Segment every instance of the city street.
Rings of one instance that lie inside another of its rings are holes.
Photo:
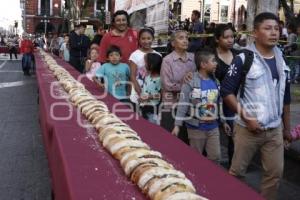
[[[23,75],[20,60],[8,61],[6,56],[0,55],[0,96],[1,102],[0,111],[2,114],[0,116],[0,150],[1,154],[0,163],[0,186],[0,199],[19,200],[46,200],[51,199],[51,191],[50,174],[43,144],[39,123],[37,99],[37,88],[35,76],[28,77]],[[296,200],[300,199],[300,176],[299,172],[300,166],[300,162],[295,152],[300,146],[295,144],[293,153],[287,152],[286,156],[284,178],[280,187],[279,194],[280,200]],[[253,162],[249,169],[246,180],[249,185],[256,189],[259,187],[260,169],[258,162]],[[296,119],[299,119],[300,112],[299,105],[292,104],[292,125],[296,124]],[[227,150],[223,147],[224,152]]]
[[[15,200],[46,200],[51,199],[51,190],[48,166],[39,125],[37,99],[37,87],[35,77],[25,77],[21,69],[21,61],[5,61],[5,57],[1,55],[0,68],[0,97],[1,101],[0,112],[1,112],[0,119],[0,150],[1,154],[0,163],[0,175],[1,179],[0,190],[0,199]]]

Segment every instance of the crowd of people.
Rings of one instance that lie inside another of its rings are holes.
[[[20,39],[18,35],[9,35],[7,36],[3,34],[4,35],[0,35],[1,40],[0,41],[0,46],[4,47],[5,49],[7,46],[10,57],[10,60],[12,60],[14,54],[14,56],[17,61],[18,57],[18,53],[19,49]],[[6,54],[6,51],[3,52]]]
[[[295,32],[295,27],[289,25],[287,31],[287,42],[282,49],[278,48],[278,42],[284,31],[277,16],[271,13],[261,13],[255,17],[253,25],[253,35],[254,43],[246,47],[248,36],[245,32],[237,34],[232,24],[212,24],[206,29],[199,21],[200,15],[199,11],[193,11],[188,30],[173,30],[170,39],[171,52],[165,56],[153,49],[152,45],[155,39],[155,30],[150,27],[143,28],[138,31],[130,28],[128,12],[120,10],[114,13],[112,20],[113,29],[106,33],[101,26],[94,39],[90,40],[85,34],[85,25],[79,24],[70,33],[63,36],[54,35],[51,41],[47,43],[46,38],[36,40],[35,44],[59,56],[100,87],[104,88],[113,96],[119,100],[126,103],[147,120],[161,126],[190,146],[196,149],[202,154],[206,154],[207,158],[219,165],[221,160],[220,141],[220,134],[226,134],[228,141],[229,173],[237,177],[244,177],[248,166],[256,151],[260,151],[263,170],[261,193],[268,200],[276,199],[276,194],[283,171],[284,159],[284,144],[300,138],[299,131],[291,134],[289,117],[290,113],[289,106],[291,102],[289,70],[288,63],[292,70],[292,81],[297,81],[299,74],[299,60],[295,59],[286,63],[284,55],[298,55],[298,41],[300,37],[300,28]],[[21,50],[24,54],[22,63],[24,74],[32,61],[32,53],[34,44],[24,38]],[[189,34],[197,34],[205,32],[215,35],[209,39],[189,38]],[[247,27],[243,25],[241,31],[246,31]]]
[[[263,170],[261,193],[267,199],[275,199],[280,179],[282,176],[284,160],[284,143],[299,139],[299,135],[291,135],[289,120],[289,106],[291,101],[289,71],[285,61],[283,52],[277,46],[281,32],[280,23],[278,17],[270,13],[262,13],[255,17],[253,35],[255,42],[246,48],[248,36],[243,32],[236,37],[235,30],[231,24],[210,25],[209,32],[215,35],[209,41],[198,38],[189,38],[189,33],[185,30],[175,30],[170,37],[171,52],[164,57],[151,47],[155,37],[154,29],[150,27],[143,28],[138,32],[129,27],[129,15],[124,11],[117,11],[113,17],[113,29],[103,36],[99,45],[93,43],[88,52],[83,34],[84,25],[73,31],[80,36],[76,43],[81,45],[75,48],[79,54],[72,53],[73,49],[71,39],[69,43],[70,53],[70,63],[75,54],[77,61],[73,66],[101,87],[106,88],[109,93],[121,101],[129,104],[134,110],[151,122],[161,126],[201,153],[206,152],[207,158],[219,164],[221,159],[220,142],[220,134],[225,133],[228,138],[229,174],[238,177],[243,177],[252,158],[256,151],[260,151]],[[203,33],[203,28],[199,20],[199,12],[193,10],[189,32],[193,34]],[[286,49],[290,47],[292,34],[288,39]],[[241,31],[247,31],[244,24]],[[206,46],[213,47],[212,49],[203,48]],[[82,59],[86,60],[85,67]],[[239,43],[235,44],[237,39]]]

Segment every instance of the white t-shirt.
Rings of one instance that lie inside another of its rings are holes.
[[[133,62],[137,65],[137,72],[136,77],[137,81],[141,88],[143,86],[147,72],[145,65],[145,58],[144,60],[145,55],[147,54],[139,49],[137,49],[130,55],[129,60]],[[137,98],[138,98],[136,93],[132,87],[131,97],[130,98],[132,102],[137,103]],[[162,55],[158,52],[154,50],[150,53],[156,53],[161,56]]]
[[[86,73],[87,78],[92,81],[93,81],[93,77],[97,76],[96,75],[96,71],[101,67],[101,64],[98,62],[94,62],[91,67],[89,71],[87,72]]]
[[[66,45],[66,43],[63,43],[60,48],[60,51],[64,52],[63,53],[64,59],[65,61],[69,62],[70,58],[70,55],[69,50]]]

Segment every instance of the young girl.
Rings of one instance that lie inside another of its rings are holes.
[[[98,55],[98,49],[96,48],[91,48],[91,50],[89,52],[89,57],[86,61],[85,66],[86,75],[88,79],[92,81],[94,76],[96,76],[96,72],[101,66],[101,64],[97,61]]]
[[[229,69],[232,62],[235,57],[240,52],[233,49],[234,39],[234,32],[232,27],[226,24],[221,24],[216,28],[215,33],[215,38],[216,46],[215,53],[216,59],[218,64],[216,70],[215,75],[219,82],[222,82]],[[234,117],[235,115],[226,104],[223,104],[223,113],[226,118],[226,120],[230,127],[230,129],[224,130],[222,130],[226,133],[228,141],[227,146],[228,152],[227,150],[228,158],[228,165],[230,168],[232,157],[233,157],[234,149],[233,136],[232,138],[233,131]]]
[[[144,28],[139,31],[138,40],[139,45],[139,49],[138,49],[131,54],[129,58],[130,74],[130,79],[133,85],[133,86],[130,99],[134,103],[138,103],[138,97],[141,93],[141,86],[143,85],[146,74],[145,62],[144,58],[146,53],[156,53],[160,55],[159,53],[151,48],[152,43],[154,39],[154,29],[150,27],[146,28]]]
[[[162,57],[156,53],[149,53],[145,55],[145,61],[146,65],[147,75],[145,78],[144,83],[142,87],[141,94],[139,100],[142,113],[143,117],[149,121],[156,124],[159,124],[157,118],[157,112],[158,106],[160,102],[160,93],[161,89],[160,72],[162,60]]]
[[[64,37],[64,41],[62,45],[61,44],[60,53],[60,57],[64,59],[67,62],[69,62],[70,58],[69,45],[69,36],[67,33]]]

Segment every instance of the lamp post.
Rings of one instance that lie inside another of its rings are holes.
[[[179,14],[179,8],[180,0],[177,0],[176,3],[176,16],[178,20]]]
[[[21,0],[20,2],[22,6],[23,9],[22,10],[23,26],[23,31],[26,32],[27,32],[26,23],[26,1],[25,0]]]
[[[218,23],[220,23],[220,2],[218,0],[217,4],[218,8]]]
[[[48,23],[51,21],[47,19],[47,15],[44,15],[44,19],[41,20],[42,23],[44,23],[44,32],[46,36],[47,30],[47,23]]]
[[[204,21],[205,9],[205,0],[199,0],[200,5],[200,9],[201,17],[200,15],[200,20],[204,25]]]
[[[104,20],[105,22],[105,8],[102,4],[100,8],[101,16],[101,18],[102,24]]]

